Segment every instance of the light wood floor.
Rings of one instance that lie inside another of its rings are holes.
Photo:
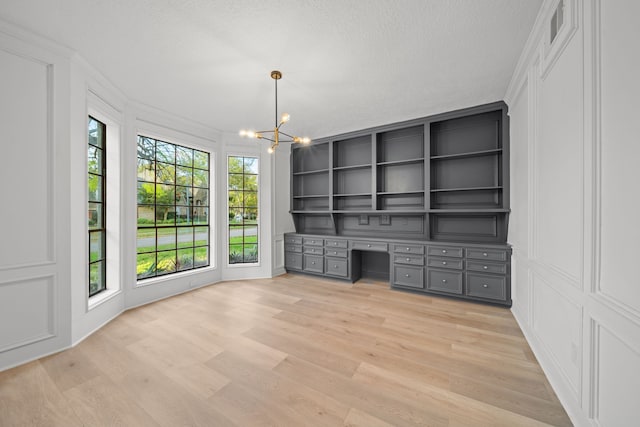
[[[298,275],[286,275],[270,280],[224,282],[126,312],[73,349],[0,373],[0,426],[9,426],[255,426],[508,426],[571,425],[508,309],[391,291],[386,283],[362,280],[353,285]]]

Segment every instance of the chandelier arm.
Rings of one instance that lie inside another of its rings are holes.
[[[275,83],[275,124],[277,129],[279,127],[278,122],[278,94],[277,85],[278,79],[274,79]]]
[[[288,137],[292,139],[292,141],[295,137],[296,139],[296,137],[281,131],[279,131],[279,133]]]

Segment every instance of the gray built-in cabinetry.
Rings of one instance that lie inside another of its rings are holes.
[[[380,264],[380,259],[364,255],[373,251],[389,253],[388,276],[393,287],[437,294],[451,295],[510,305],[510,248],[506,243],[509,207],[508,123],[507,106],[502,102],[490,104],[317,140],[311,146],[292,146],[291,165],[291,209],[297,234],[288,235],[285,247],[285,265],[287,269],[356,281],[367,265]]]

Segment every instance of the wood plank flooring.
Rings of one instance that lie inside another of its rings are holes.
[[[73,349],[0,373],[0,426],[368,426],[570,426],[570,422],[508,309],[388,290],[388,283],[364,280],[351,284],[299,275],[285,275],[273,279],[224,282],[125,312]]]

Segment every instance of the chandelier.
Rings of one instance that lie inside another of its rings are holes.
[[[281,126],[290,120],[290,115],[287,113],[283,113],[278,122],[278,109],[277,86],[278,80],[282,78],[282,72],[275,70],[270,73],[271,77],[275,82],[275,126],[273,130],[254,131],[250,130],[240,130],[239,135],[244,137],[269,140],[272,143],[268,150],[269,153],[273,153],[281,141],[282,142],[290,142],[304,144],[308,144],[311,142],[310,138],[294,136],[288,134],[280,130]],[[281,139],[283,135],[286,139]]]

